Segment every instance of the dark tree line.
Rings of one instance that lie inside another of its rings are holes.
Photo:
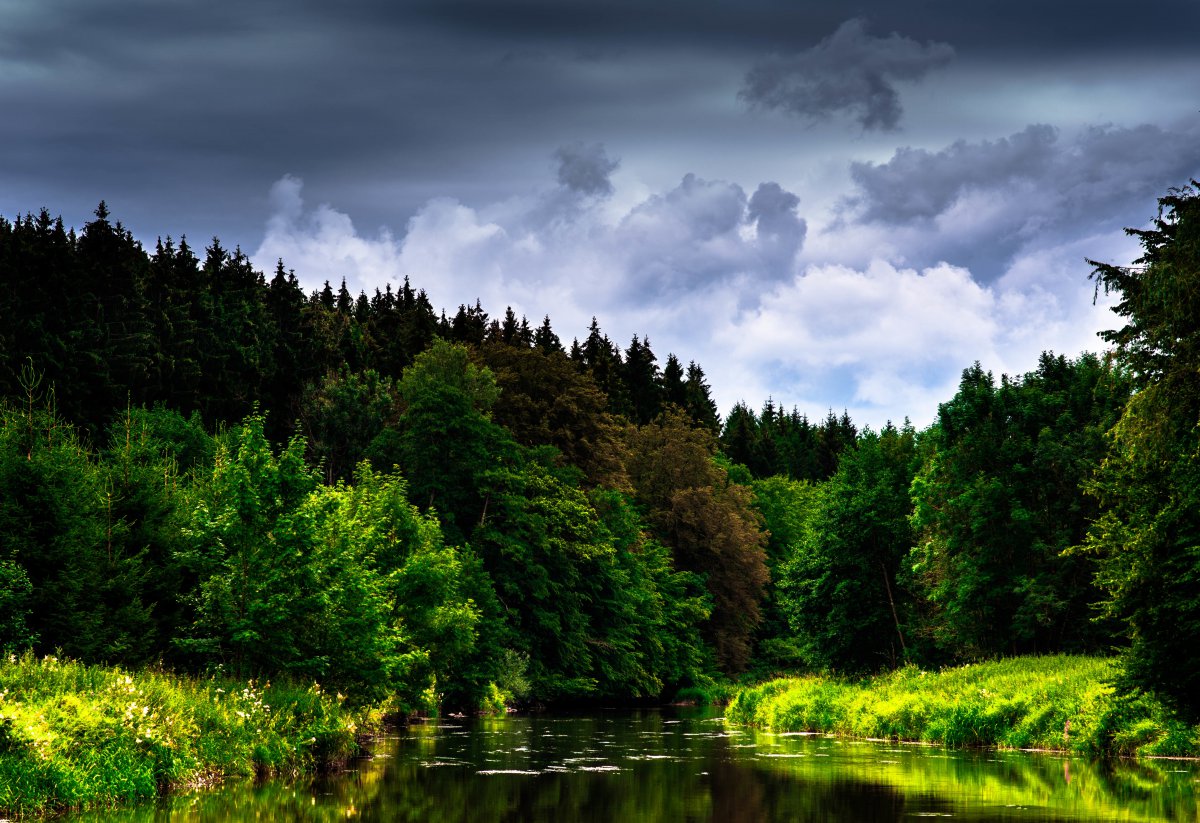
[[[7,319],[0,340],[0,394],[18,395],[20,369],[29,361],[56,390],[59,413],[96,437],[124,407],[160,404],[187,414],[197,410],[208,426],[235,424],[256,408],[266,413],[272,438],[279,443],[295,432],[295,422],[321,413],[323,383],[344,384],[351,374],[364,383],[394,381],[437,338],[479,349],[498,346],[550,356],[567,354],[548,317],[536,328],[507,308],[503,320],[491,319],[479,303],[461,305],[452,317],[437,313],[423,290],[414,290],[407,280],[394,292],[391,287],[353,296],[343,282],[336,290],[328,283],[308,296],[281,260],[270,279],[254,269],[240,248],[229,252],[215,238],[200,258],[186,241],[160,240],[150,255],[101,203],[93,220],[77,234],[45,211],[0,224],[0,315]],[[638,424],[648,423],[672,404],[684,409],[695,423],[717,432],[720,420],[702,369],[693,361],[685,372],[672,354],[661,371],[648,339],[635,336],[624,353],[593,322],[584,341],[572,344],[569,359],[579,373],[590,377],[605,399],[605,409]],[[354,462],[341,466],[337,476],[346,476]]]

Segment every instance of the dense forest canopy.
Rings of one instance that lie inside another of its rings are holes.
[[[1096,265],[1098,285],[1121,295],[1112,356],[1044,354],[1029,374],[996,378],[974,363],[930,426],[859,427],[843,412],[815,420],[767,401],[760,412],[738,403],[722,421],[701,366],[669,354],[661,367],[647,335],[619,347],[593,321],[584,338],[565,345],[548,316],[536,325],[508,310],[495,319],[477,302],[440,314],[410,282],[367,295],[330,285],[307,295],[281,261],[269,277],[215,239],[202,255],[168,238],[148,252],[101,206],[79,233],[42,211],[0,225],[0,646],[60,652],[80,659],[315,679],[368,703],[392,695],[408,706],[620,698],[660,698],[731,675],[789,670],[867,672],[911,662],[928,665],[1022,653],[1125,649],[1129,687],[1151,689],[1194,711],[1200,656],[1178,644],[1200,623],[1194,469],[1197,407],[1194,292],[1200,270],[1197,195],[1189,189],[1169,195],[1136,269]]]

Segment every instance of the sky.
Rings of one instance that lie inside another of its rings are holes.
[[[546,314],[564,341],[585,336],[592,318],[622,348],[636,335],[648,338],[661,366],[669,353],[702,365],[723,414],[739,400],[758,410],[766,400],[820,419],[831,409],[877,429],[888,420],[929,424],[973,361],[998,375],[1031,371],[1044,349],[1072,356],[1102,349],[1096,333],[1119,322],[1089,279],[1089,259],[1126,266],[1138,257],[1138,244],[1122,231],[1153,220],[1158,197],[1200,175],[1200,3],[1172,0],[1141,7],[1111,0],[864,0],[852,4],[817,0],[424,0],[242,0],[0,0],[0,214],[10,218],[43,208],[81,227],[100,201],[149,249],[160,236],[240,248],[268,274],[281,258],[308,290],[344,279],[353,294],[409,281],[449,314],[476,300],[495,318],[509,306],[536,326]]]

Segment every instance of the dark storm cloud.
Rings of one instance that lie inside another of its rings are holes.
[[[577,143],[556,149],[555,155],[559,163],[557,175],[558,182],[569,190],[583,195],[596,196],[610,195],[613,191],[613,186],[609,178],[619,165],[619,161],[608,157],[603,145]]]
[[[644,112],[665,112],[652,127],[669,140],[670,104],[697,95],[689,70],[723,60],[731,82],[769,53],[794,54],[813,48],[843,21],[844,12],[829,2],[670,0],[649,4],[632,0],[438,0],[429,2],[272,0],[235,4],[186,0],[97,3],[92,0],[0,0],[0,210],[9,213],[46,205],[74,222],[85,220],[102,197],[142,235],[171,232],[251,244],[262,222],[269,185],[285,172],[303,173],[310,197],[339,202],[365,224],[400,227],[427,199],[443,194],[481,203],[507,195],[541,167],[547,150],[570,141],[603,139],[611,146],[645,122]],[[952,41],[962,57],[1017,49],[1048,54],[1103,54],[1107,60],[1170,52],[1200,27],[1200,3],[1166,0],[1152,14],[1130,15],[1124,3],[1046,4],[1024,0],[963,10],[961,3],[935,0],[916,13],[907,4],[866,0],[855,7],[876,32],[900,31],[917,42]],[[862,117],[885,126],[895,112],[887,73]],[[614,56],[635,52],[644,65],[669,66],[654,83]],[[503,59],[507,54],[542,54],[541,62]]]
[[[755,64],[747,74],[739,98],[753,107],[780,111],[814,121],[826,120],[837,114],[852,114],[864,130],[894,130],[898,128],[902,112],[899,93],[894,84],[898,81],[917,82],[931,71],[947,64],[954,56],[954,49],[946,43],[927,42],[923,44],[894,32],[884,38],[868,34],[863,20],[853,19],[844,23],[831,35],[812,48],[793,55],[772,57]]]
[[[997,187],[1018,179],[1034,180],[1047,172],[1056,154],[1060,153],[1057,130],[1049,125],[1031,125],[1021,132],[1000,140],[971,143],[961,140],[938,152],[906,147],[898,149],[888,162],[881,164],[856,162],[851,165],[851,176],[862,193],[856,202],[863,207],[859,217],[862,221],[901,224],[937,217],[954,204],[963,192],[972,189]]]
[[[507,37],[523,40],[676,44],[682,42],[714,48],[784,51],[810,47],[847,18],[847,6],[822,0],[743,0],[737,3],[720,0],[544,0],[499,3],[493,0],[429,0],[391,6],[392,14],[411,16],[450,31],[486,38]],[[1049,5],[1042,0],[1013,0],[1003,3],[964,3],[960,0],[928,0],[919,4],[881,0],[860,0],[851,7],[852,15],[870,20],[875,31],[902,31],[918,39],[947,41],[976,52],[1053,50],[1059,54],[1095,54],[1117,46],[1123,55],[1194,49],[1194,31],[1200,27],[1200,6],[1191,0],[1162,0],[1151,13],[1133,13],[1122,0],[1060,0]]]
[[[346,203],[365,224],[401,226],[428,198],[446,195],[491,199],[506,195],[545,154],[529,157],[528,134],[544,123],[561,121],[564,108],[588,103],[588,93],[570,75],[521,64],[499,64],[505,47],[475,48],[400,16],[268,3],[226,7],[220,4],[135,2],[115,7],[67,2],[29,5],[0,24],[0,119],[0,142],[9,147],[0,157],[0,213],[46,207],[80,224],[102,198],[142,237],[170,233],[250,245],[261,228],[269,185],[285,172],[303,173],[313,197]],[[527,155],[525,169],[512,161]]]
[[[1068,238],[1119,232],[1122,227],[1144,225],[1156,196],[1200,173],[1200,117],[1172,127],[1144,124],[1132,127],[1092,126],[1067,136],[1049,125],[1033,125],[1006,138],[972,143],[960,140],[938,151],[902,147],[885,163],[853,163],[850,171],[860,193],[844,202],[859,223],[900,230],[908,239],[907,258],[924,266],[942,260],[970,267],[977,278],[987,281],[999,276],[1017,251],[1049,246]]]

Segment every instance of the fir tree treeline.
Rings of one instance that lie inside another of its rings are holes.
[[[493,321],[478,303],[438,316],[424,293],[409,286],[352,297],[344,284],[305,295],[281,261],[270,280],[214,239],[201,258],[183,241],[160,241],[149,255],[102,205],[78,235],[46,212],[0,223],[2,294],[0,509],[0,644],[62,651],[77,658],[140,664],[156,659],[196,671],[220,665],[243,674],[289,673],[339,686],[366,700],[395,693],[412,706],[434,691],[453,706],[475,706],[493,693],[538,700],[659,696],[745,667],[765,577],[762,527],[748,494],[714,462],[719,419],[702,368],[670,356],[661,371],[648,339],[635,337],[623,352],[593,322],[585,339],[566,350],[547,316],[536,329],[510,311]],[[634,460],[651,428],[657,449],[688,455],[678,478]],[[718,558],[699,545],[711,520],[724,542]]]
[[[1029,374],[996,377],[973,364],[930,427],[858,428],[845,412],[814,421],[768,400],[759,413],[740,402],[721,420],[701,366],[669,354],[661,368],[646,336],[619,347],[593,321],[585,337],[565,346],[546,317],[536,327],[510,310],[494,320],[477,301],[448,317],[408,283],[367,296],[329,285],[307,296],[281,261],[270,279],[215,240],[199,258],[185,242],[162,241],[150,255],[102,207],[78,235],[45,213],[0,223],[0,391],[0,645],[62,651],[84,659],[291,674],[337,685],[367,701],[393,694],[412,707],[436,694],[448,705],[472,706],[502,697],[540,701],[664,696],[722,673],[815,670],[857,672],[1030,653],[1127,651],[1130,688],[1153,689],[1193,712],[1198,655],[1181,645],[1198,615],[1191,467],[1195,453],[1194,318],[1196,196],[1188,190],[1166,199],[1140,268],[1097,267],[1100,285],[1123,296],[1115,357],[1044,355]]]

